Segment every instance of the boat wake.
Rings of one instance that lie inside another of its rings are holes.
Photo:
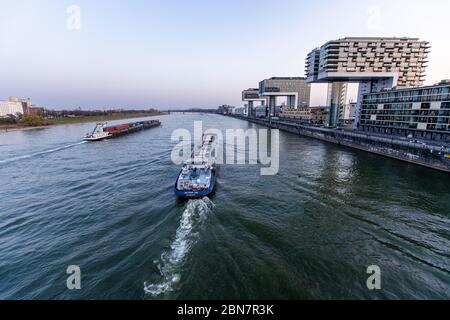
[[[175,240],[172,242],[170,250],[164,252],[159,261],[155,261],[163,279],[162,283],[152,284],[143,283],[145,292],[154,296],[158,296],[166,292],[173,291],[175,286],[178,284],[181,278],[181,268],[186,259],[187,255],[198,240],[198,234],[196,231],[204,222],[211,213],[214,206],[213,202],[209,198],[205,197],[202,199],[190,200],[187,205],[182,215],[179,226],[176,232]]]
[[[3,160],[0,160],[0,164],[5,164],[11,162],[15,162],[15,161],[27,159],[46,154],[52,153],[66,149],[76,146],[86,143],[86,141],[81,141],[83,142],[80,142],[64,146],[47,150],[30,154],[21,156],[19,156]]]

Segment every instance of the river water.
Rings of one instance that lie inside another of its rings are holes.
[[[202,120],[204,128],[261,128],[245,121],[208,114],[175,114],[160,117],[161,127],[98,143],[81,143],[80,139],[94,124],[56,126],[46,129],[0,133],[0,299],[367,299],[450,298],[450,180],[447,174],[391,159],[280,131],[280,169],[276,176],[260,176],[260,165],[223,165],[219,167],[216,193],[209,198],[185,202],[175,199],[173,188],[180,166],[172,163],[170,155],[175,144],[170,137],[176,128],[194,129],[194,120]],[[66,286],[68,265],[81,267],[81,290],[68,290]],[[377,265],[381,271],[381,290],[369,290],[366,285],[367,267]]]

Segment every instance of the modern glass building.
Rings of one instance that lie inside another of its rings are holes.
[[[309,107],[310,95],[311,87],[309,83],[307,83],[305,78],[301,77],[272,77],[272,78],[263,80],[259,84],[259,93],[260,97],[265,97],[268,101],[269,107],[273,109],[276,105],[276,97],[287,97],[287,107],[295,109],[298,108],[304,108]]]
[[[247,110],[247,112],[246,110],[247,115],[252,117],[255,116],[255,102],[258,103],[258,101],[261,105],[265,105],[266,99],[259,96],[259,89],[257,88],[249,88],[249,89],[242,91],[242,101],[247,102],[246,106]]]
[[[260,100],[259,93],[259,89],[255,88],[252,88],[242,91],[242,101],[251,101]]]
[[[445,80],[436,85],[417,88],[394,89],[373,93],[365,94],[362,100],[362,104],[359,122],[359,129],[369,132],[378,133],[389,134],[422,139],[429,139],[450,142],[450,80]]]
[[[325,123],[328,116],[328,107],[309,107],[307,108],[301,108],[297,109],[283,108],[282,109],[279,115],[279,117],[285,120],[297,121],[298,122],[316,125],[322,125]]]
[[[423,83],[429,50],[429,42],[421,41],[417,38],[386,38],[362,37],[360,38],[346,38],[330,41],[308,54],[306,64],[306,71],[308,82],[320,82],[341,81],[350,82],[377,81],[385,79],[393,79],[392,86],[403,87],[410,87],[421,86]]]

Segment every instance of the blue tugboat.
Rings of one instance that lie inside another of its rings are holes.
[[[185,162],[177,179],[175,186],[175,193],[178,197],[187,198],[198,198],[207,196],[213,192],[214,190],[216,179],[216,164],[215,159],[212,154],[214,141],[216,137],[213,135],[208,135],[203,138],[201,149],[196,152],[194,150],[192,158]]]

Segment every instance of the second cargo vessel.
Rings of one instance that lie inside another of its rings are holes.
[[[107,122],[101,123],[97,123],[96,127],[94,128],[93,132],[86,135],[83,140],[88,141],[98,141],[115,137],[131,133],[142,130],[153,128],[161,125],[161,122],[158,120],[152,120],[148,121],[144,121],[134,122],[112,126],[107,126]]]

